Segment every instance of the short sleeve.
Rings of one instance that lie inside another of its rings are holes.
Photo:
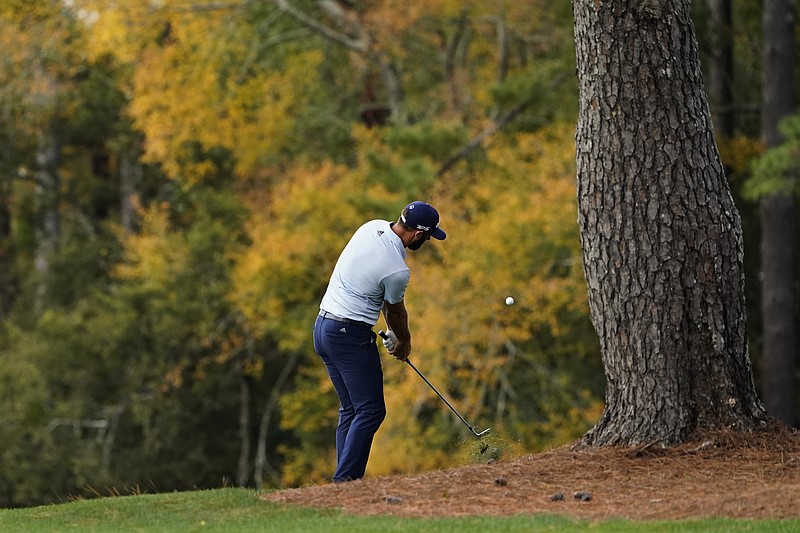
[[[384,288],[384,299],[393,305],[403,300],[405,291],[408,285],[410,278],[410,270],[402,270],[389,275],[382,280]]]

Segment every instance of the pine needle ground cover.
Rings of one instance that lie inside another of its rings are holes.
[[[718,434],[678,448],[663,449],[656,446],[620,449],[582,450],[567,446],[510,460],[492,458],[485,464],[405,476],[389,476],[342,484],[325,484],[265,493],[244,489],[225,489],[93,499],[48,506],[0,511],[0,531],[116,532],[251,531],[309,532],[414,531],[437,532],[531,531],[654,532],[800,531],[800,511],[795,496],[800,493],[800,436],[789,431],[767,431],[756,435]]]

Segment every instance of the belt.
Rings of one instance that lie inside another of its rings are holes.
[[[323,310],[319,312],[319,316],[328,319],[349,324],[358,326],[365,327],[372,329],[373,325],[365,322],[353,320],[351,319],[340,317]]]

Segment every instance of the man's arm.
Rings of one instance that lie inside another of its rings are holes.
[[[411,336],[408,324],[408,315],[404,304],[404,300],[400,300],[398,303],[392,304],[387,301],[384,302],[383,313],[388,329],[392,331],[397,338],[397,344],[392,354],[395,357],[400,360],[406,360],[411,352]]]

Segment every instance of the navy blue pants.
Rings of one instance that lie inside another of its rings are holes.
[[[371,328],[341,322],[317,316],[314,328],[314,349],[326,365],[328,373],[340,400],[339,416],[336,436],[337,468],[333,478],[334,482],[348,481],[363,478],[374,435],[385,418],[386,412],[383,391],[383,374],[375,336]]]

